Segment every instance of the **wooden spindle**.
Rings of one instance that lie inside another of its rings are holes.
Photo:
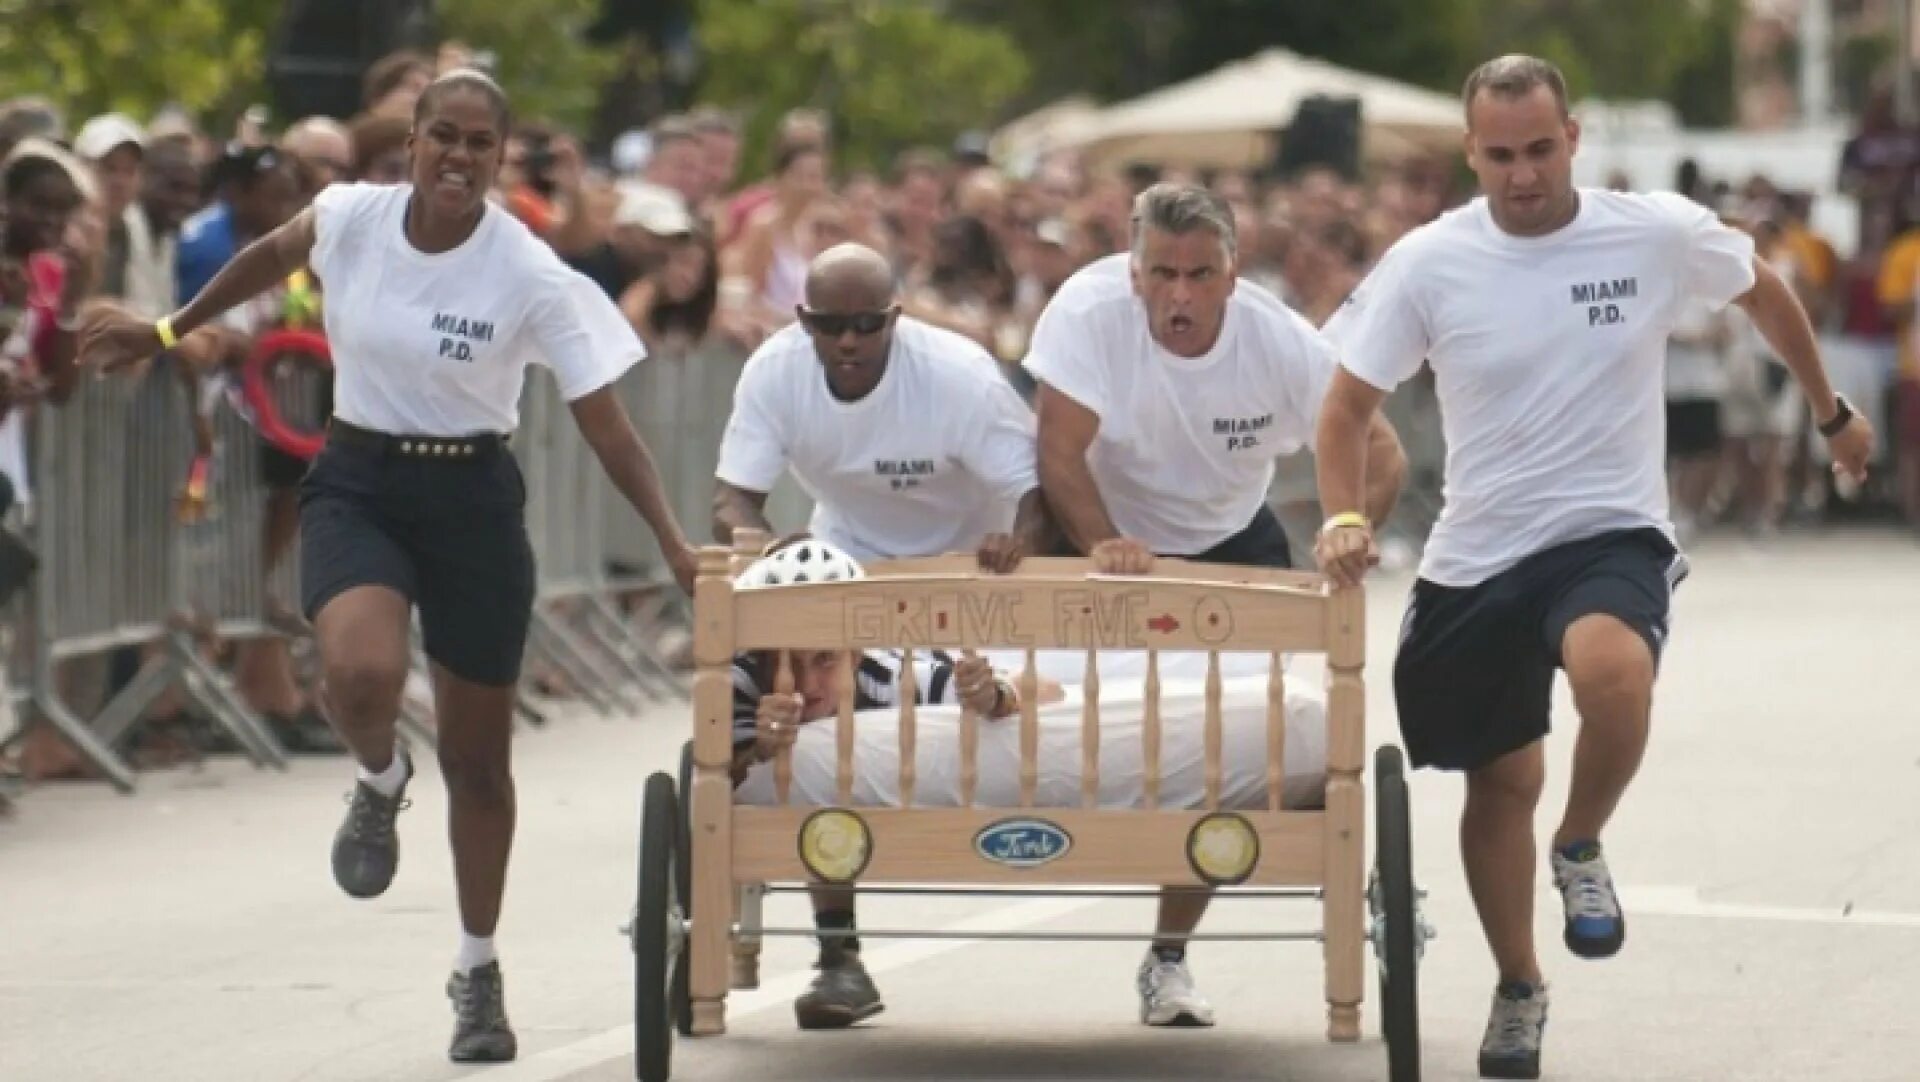
[[[1145,809],[1152,810],[1158,807],[1161,779],[1161,683],[1158,670],[1158,651],[1149,649],[1146,656],[1146,669],[1144,690],[1145,708],[1142,734],[1144,787],[1143,802]]]
[[[855,652],[843,651],[838,665],[840,690],[837,732],[837,801],[844,807],[852,802],[855,737],[854,707],[857,685],[854,664]]]
[[[1100,682],[1095,650],[1089,647],[1083,678],[1084,697],[1082,727],[1082,769],[1081,773],[1083,806],[1090,809],[1098,807],[1100,779],[1099,768],[1100,738],[1100,715],[1099,704]]]
[[[914,658],[912,648],[903,649],[899,693],[900,708],[899,723],[899,769],[900,807],[912,807],[917,779],[917,675],[914,669]]]
[[[1365,853],[1358,841],[1366,836],[1365,795],[1361,777],[1365,756],[1365,594],[1358,587],[1331,591],[1326,620],[1328,680],[1326,782],[1324,825],[1325,864],[1323,917],[1326,997],[1329,1005],[1328,1037],[1335,1041],[1356,1041],[1360,1032],[1360,1006],[1365,984]]]
[[[1019,679],[1021,704],[1021,763],[1020,770],[1022,807],[1034,807],[1036,800],[1038,773],[1037,764],[1039,740],[1037,660],[1035,650],[1030,648],[1026,651],[1025,668]]]
[[[738,528],[733,533],[733,545],[729,562],[730,574],[734,576],[740,575],[758,559],[770,543],[768,532],[752,528]]]
[[[783,806],[789,803],[793,772],[792,745],[783,745],[776,756],[775,769],[776,803]],[[787,650],[777,650],[776,657],[774,683],[774,694],[785,697],[795,694],[796,679],[792,667],[792,656]]]
[[[726,549],[711,547],[700,550],[694,606],[694,656],[698,667],[693,686],[694,746],[690,835],[700,840],[691,853],[693,912],[717,914],[730,913],[733,886],[733,786],[729,773],[733,756],[734,688],[731,671],[739,645],[734,626],[735,597]],[[725,998],[729,983],[729,940],[731,931],[726,921],[712,920],[695,925],[685,946],[684,963],[690,967],[692,1031],[705,1037],[725,1032]]]
[[[1271,811],[1282,811],[1283,801],[1286,729],[1285,718],[1285,682],[1282,653],[1274,652],[1271,656],[1271,666],[1268,686],[1267,719],[1267,737],[1268,747],[1267,770],[1268,805]]]
[[[1222,685],[1218,651],[1209,651],[1205,685],[1205,772],[1206,806],[1210,811],[1219,809],[1222,777]]]
[[[973,807],[977,788],[977,764],[979,716],[963,699],[960,723],[960,802],[962,807]],[[962,655],[966,660],[978,657],[973,650],[965,650]]]

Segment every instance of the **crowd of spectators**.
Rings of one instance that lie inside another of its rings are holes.
[[[827,115],[802,107],[783,114],[766,153],[747,160],[739,117],[716,107],[663,117],[592,152],[565,129],[530,118],[512,131],[495,199],[613,297],[655,355],[696,363],[705,350],[748,351],[795,317],[808,261],[829,246],[853,240],[881,251],[895,267],[905,311],[979,341],[1017,383],[1028,338],[1045,303],[1077,268],[1128,245],[1131,197],[1156,179],[1209,184],[1235,211],[1243,277],[1271,290],[1317,324],[1325,322],[1390,244],[1471,195],[1455,162],[1425,159],[1369,169],[1362,180],[1319,166],[1289,174],[1142,167],[1091,171],[1071,152],[1047,154],[1018,176],[994,163],[982,138],[900,152],[884,169],[857,168],[841,156]],[[108,113],[74,124],[43,99],[0,102],[5,211],[0,262],[0,469],[13,505],[31,501],[22,418],[57,405],[73,387],[73,327],[92,298],[107,298],[155,318],[190,296],[246,244],[286,221],[331,182],[402,182],[414,101],[437,72],[473,62],[472,53],[452,45],[433,55],[401,52],[370,67],[358,116],[298,118],[275,133],[251,110],[232,133],[215,136],[175,109],[142,119]],[[1805,416],[1758,337],[1736,314],[1699,314],[1675,341],[1669,393],[1676,503],[1687,532],[1728,520],[1766,531],[1814,505],[1819,472],[1803,452]],[[1821,326],[1903,341],[1920,281],[1920,231],[1892,227],[1869,284],[1808,226],[1806,199],[1755,179],[1739,188],[1704,183],[1694,171],[1677,186],[1752,228],[1763,254],[1787,272]],[[242,694],[296,750],[337,751],[284,645],[236,650],[230,658]],[[269,327],[313,319],[310,291],[295,283],[225,321],[232,358]],[[277,559],[293,537],[293,490],[304,464],[268,448],[269,503],[262,544]],[[79,768],[53,746],[27,769],[52,776]],[[1902,377],[1920,389],[1914,349],[1902,350]],[[1920,521],[1920,490],[1908,489],[1908,511]],[[1920,426],[1919,400],[1913,402],[1906,439]]]

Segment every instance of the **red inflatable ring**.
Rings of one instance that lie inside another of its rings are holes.
[[[327,368],[331,368],[331,353],[326,337],[316,330],[282,328],[271,331],[258,338],[242,369],[242,392],[260,435],[272,446],[304,461],[311,461],[321,450],[325,441],[324,432],[306,432],[291,427],[281,415],[269,385],[269,366],[278,358],[295,357]]]

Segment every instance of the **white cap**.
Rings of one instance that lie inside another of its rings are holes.
[[[680,194],[663,186],[642,182],[623,182],[618,187],[621,198],[613,220],[615,226],[637,226],[657,236],[685,235],[693,232],[695,223]]]
[[[81,128],[73,143],[75,152],[88,161],[99,161],[120,146],[129,144],[144,149],[147,136],[139,125],[123,114],[109,113],[92,118]]]
[[[68,177],[85,201],[92,202],[98,197],[98,191],[91,170],[59,145],[41,138],[29,138],[19,142],[0,164],[0,173],[11,172],[16,164],[32,158],[44,159],[56,165]]]

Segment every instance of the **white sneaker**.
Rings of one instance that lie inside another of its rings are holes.
[[[1164,961],[1150,951],[1137,973],[1137,985],[1141,999],[1140,1019],[1145,1025],[1163,1027],[1210,1027],[1214,1025],[1214,1009],[1198,992],[1185,961]]]

